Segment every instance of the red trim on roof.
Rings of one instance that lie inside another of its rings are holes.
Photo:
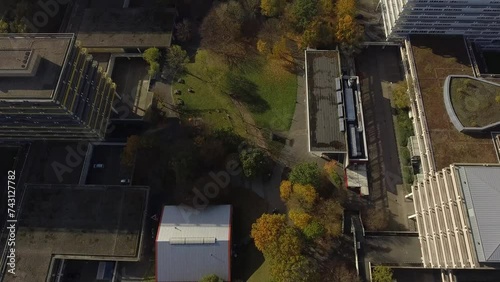
[[[232,251],[232,229],[232,224],[233,208],[231,204],[230,209],[230,213],[229,228],[228,245],[229,243],[228,264],[229,268],[228,272],[228,281],[231,282],[231,269]]]

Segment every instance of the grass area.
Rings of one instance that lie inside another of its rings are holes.
[[[207,51],[199,50],[193,62],[187,65],[187,74],[182,77],[186,83],[174,83],[174,89],[181,91],[181,95],[174,95],[184,101],[184,118],[196,117],[201,118],[211,128],[234,128],[236,132],[245,136],[245,125],[241,115],[235,107],[229,95],[231,94],[246,105],[252,114],[257,126],[277,131],[285,131],[289,129],[295,108],[297,85],[296,75],[290,73],[285,70],[276,62],[260,57],[236,67],[231,68],[223,61],[218,59]],[[192,89],[195,93],[189,93],[188,88]]]
[[[261,112],[253,112],[257,125],[275,131],[287,131],[290,127],[295,109],[297,90],[297,79],[296,75],[289,72],[280,66],[280,63],[273,60],[266,60],[260,57],[260,61],[257,68],[251,68],[247,73],[243,69],[244,76],[254,83],[258,86],[257,93],[268,105],[268,110]]]
[[[270,266],[268,262],[266,261],[264,261],[260,267],[255,271],[253,275],[248,278],[247,282],[267,282],[271,281],[270,274]]]
[[[445,39],[434,37],[411,37],[412,48],[427,122],[435,161],[437,169],[441,169],[453,163],[497,162],[496,155],[491,142],[491,135],[473,136],[461,133],[453,126],[445,108],[443,94],[444,81],[448,75],[473,75],[462,38],[456,38],[452,37]]]
[[[460,122],[466,127],[482,127],[500,121],[500,86],[492,83],[471,78],[459,77],[451,78],[450,87],[450,95],[453,108]]]

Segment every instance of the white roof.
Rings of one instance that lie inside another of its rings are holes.
[[[156,257],[157,271],[157,281],[199,281],[204,275],[215,274],[227,282],[230,278],[231,210],[231,205],[220,205],[218,206],[208,206],[202,209],[195,209],[185,206],[165,206],[156,239],[157,245]]]
[[[362,195],[369,195],[369,190],[368,186],[367,173],[366,165],[365,164],[362,164],[354,166],[354,165],[347,168],[346,167],[347,185],[349,187],[356,188],[360,188],[360,191]]]

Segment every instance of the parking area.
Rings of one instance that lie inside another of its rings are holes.
[[[94,145],[93,152],[90,159],[88,171],[85,184],[114,185],[120,185],[122,179],[130,179],[131,177],[130,171],[121,165],[121,154],[124,148],[124,144],[115,144],[111,145]]]
[[[368,174],[370,189],[370,202],[376,210],[390,210],[389,230],[404,230],[408,228],[407,209],[411,208],[410,203],[406,202],[404,198],[405,191],[401,185],[402,181],[401,169],[399,161],[393,118],[393,108],[391,107],[392,85],[405,79],[401,64],[400,52],[398,47],[389,47],[371,46],[364,49],[356,61],[356,67],[360,80],[364,111],[364,116],[369,157]]]

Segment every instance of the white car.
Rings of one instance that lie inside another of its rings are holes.
[[[121,179],[120,183],[123,185],[131,184],[130,183],[130,179]]]

